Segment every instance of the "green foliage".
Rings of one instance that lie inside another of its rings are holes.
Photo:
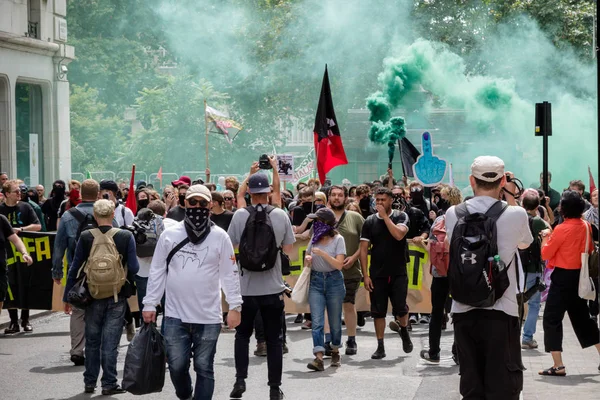
[[[108,115],[106,104],[99,101],[98,90],[87,86],[71,85],[70,107],[71,111],[71,133],[72,155],[72,171],[94,171],[115,168],[117,164],[115,155],[124,141],[123,134],[124,123],[120,118]]]

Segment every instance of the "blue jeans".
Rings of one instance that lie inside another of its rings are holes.
[[[331,345],[332,349],[337,349],[341,347],[342,335],[342,306],[346,291],[342,272],[337,270],[330,272],[322,272],[312,271],[311,276],[309,292],[309,301],[312,320],[313,355],[319,352],[325,353],[324,342],[324,318],[325,310],[327,310],[331,336]]]
[[[141,277],[137,275],[134,278],[135,283],[137,290],[137,295],[139,311],[142,312],[143,308],[144,307],[142,302],[146,294],[147,290],[148,277]]]
[[[533,336],[536,331],[536,325],[541,305],[541,292],[538,292],[530,298],[527,303],[528,305],[528,311],[526,320],[523,328],[523,332],[522,341],[529,341],[533,340]],[[526,290],[534,286],[537,278],[541,279],[541,273],[527,273]]]
[[[193,400],[207,400],[212,399],[214,388],[214,358],[216,351],[217,342],[221,329],[221,324],[199,324],[183,323],[180,319],[165,317],[164,336],[171,379],[179,399],[189,399],[192,394],[192,383],[189,371],[190,357],[193,353],[194,363],[194,369],[196,373],[196,381]]]
[[[127,306],[126,299],[121,298],[115,303],[113,297],[95,300],[85,309],[85,361],[84,384],[88,386],[96,386],[101,366],[103,371],[101,383],[103,389],[111,389],[117,386],[117,367],[118,347],[123,330],[123,320]]]

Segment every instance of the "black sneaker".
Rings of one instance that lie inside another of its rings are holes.
[[[403,351],[408,354],[412,352],[413,350],[413,344],[410,338],[409,332],[407,327],[401,327],[399,332],[403,343]]]
[[[282,353],[285,354],[289,353],[289,349],[287,345],[287,343],[283,343],[282,348]]]
[[[371,359],[382,359],[386,357],[386,355],[385,351],[383,347],[379,348],[379,346],[376,351],[372,354]]]
[[[428,350],[422,350],[420,353],[420,357],[425,360],[429,362],[435,363],[439,363],[440,361],[440,355],[439,353],[435,354],[431,354]]]
[[[33,329],[31,325],[27,319],[26,321],[22,321],[22,327],[24,332],[26,333],[30,333],[34,330]]]
[[[245,381],[239,381],[234,384],[232,392],[230,394],[230,398],[237,399],[241,399],[243,394],[246,390],[246,386]]]
[[[70,359],[74,364],[76,366],[82,366],[85,364],[85,360],[84,356],[76,355],[71,355]]]
[[[351,341],[347,341],[346,343],[346,347],[345,354],[348,355],[356,355],[357,353],[357,345],[355,341],[349,342]]]
[[[20,332],[20,328],[18,322],[11,322],[8,328],[5,329],[4,334],[6,335],[10,335],[15,334]]]
[[[324,355],[327,357],[331,357],[332,355],[332,350],[330,342],[326,342],[324,345],[325,351]]]
[[[102,395],[107,396],[117,394],[122,394],[127,393],[126,390],[122,389],[121,387],[117,385],[117,386],[110,389],[103,389],[102,391]]]
[[[85,393],[94,393],[95,391],[96,386],[94,385],[85,385],[84,392]]]
[[[279,387],[271,387],[270,391],[270,395],[269,399],[272,400],[279,400],[284,399],[285,396]]]
[[[303,314],[298,314],[295,319],[294,322],[294,323],[298,324],[302,323],[304,319],[303,318]]]

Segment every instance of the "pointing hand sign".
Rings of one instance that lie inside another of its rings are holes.
[[[433,148],[432,137],[429,132],[424,132],[422,136],[422,155],[418,157],[417,162],[414,164],[413,169],[415,174],[415,178],[421,182],[425,186],[434,186],[438,184],[443,180],[447,166],[447,162],[433,155]]]

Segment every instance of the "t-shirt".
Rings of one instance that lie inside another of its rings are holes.
[[[428,216],[424,214],[422,210],[413,206],[409,206],[407,210],[407,214],[409,217],[410,222],[409,226],[409,230],[406,236],[406,239],[411,239],[418,236],[422,235],[424,233],[429,233],[431,227]]]
[[[371,261],[369,273],[371,277],[387,277],[407,274],[406,265],[408,261],[408,251],[406,237],[399,241],[394,238],[391,234],[383,219],[377,214],[373,214],[366,219],[362,229],[361,240],[369,241],[371,245]],[[401,225],[409,227],[409,216],[404,212],[396,210],[391,211],[390,218],[395,225]]]
[[[223,213],[219,214],[211,214],[210,216],[210,220],[214,222],[215,224],[224,230],[227,231],[228,229],[234,214],[233,212],[226,210]]]
[[[258,272],[242,270],[240,276],[241,290],[242,296],[256,296],[282,293],[285,289],[281,267],[281,258],[277,257],[274,267],[266,271]],[[271,211],[269,215],[274,231],[276,242],[278,246],[293,244],[295,239],[290,220],[285,212],[280,209],[276,208]],[[239,246],[241,239],[249,214],[247,210],[243,208],[236,211],[229,227],[228,232],[234,247]]]
[[[547,228],[547,226],[544,220],[538,216],[534,216],[532,222],[532,237],[534,238],[538,237],[541,231]],[[523,265],[524,271],[529,273],[533,273],[540,272],[540,265]],[[541,261],[541,252],[539,258]],[[541,239],[539,239],[539,240],[541,244]],[[539,250],[541,251],[541,247]]]
[[[0,215],[0,274],[3,273],[6,267],[6,250],[9,245],[8,242],[8,238],[14,234],[11,226],[9,221],[4,215]]]
[[[339,255],[346,255],[346,248],[344,238],[338,234],[332,238],[332,240],[325,244],[318,243],[313,246],[311,242],[307,248],[307,254],[310,254],[313,248],[319,248],[334,258]],[[329,272],[337,270],[331,266],[324,258],[315,254],[311,254],[312,258],[312,270],[320,272]]]
[[[345,216],[341,223],[336,228],[344,240],[346,248],[346,255],[349,256],[353,255],[359,248],[362,229],[364,223],[364,219],[361,214],[353,211],[345,211]],[[362,275],[359,257],[355,263],[349,269],[342,269],[344,279],[360,279]]]
[[[506,290],[503,296],[491,307],[484,309],[502,311],[509,315],[518,317],[518,308],[516,296],[517,292],[516,261],[515,256],[519,244],[531,244],[533,240],[529,227],[527,212],[521,207],[513,206],[509,206],[496,222],[497,234],[497,242],[500,259],[509,267],[508,273],[510,285]],[[491,197],[485,196],[478,196],[466,201],[467,208],[470,213],[478,212],[485,213],[498,200]],[[446,213],[446,222],[447,240],[450,241],[455,226],[457,222],[455,208],[453,205]],[[476,308],[454,301],[452,307],[452,313],[464,313]]]
[[[57,203],[60,199],[49,198],[42,206],[42,211],[45,215],[47,219],[47,231],[57,231],[57,224],[58,214],[60,203]]]
[[[33,209],[30,204],[20,201],[14,206],[10,207],[4,203],[0,204],[0,215],[4,215],[8,220],[12,227],[23,227],[28,226],[34,224],[40,224],[39,220]]]
[[[133,213],[130,209],[126,207],[122,204],[118,204],[115,210],[114,220],[116,221],[118,227],[128,226],[132,225],[135,217]]]
[[[180,206],[177,206],[168,211],[166,218],[172,219],[179,222],[183,221],[185,217],[185,208]]]

